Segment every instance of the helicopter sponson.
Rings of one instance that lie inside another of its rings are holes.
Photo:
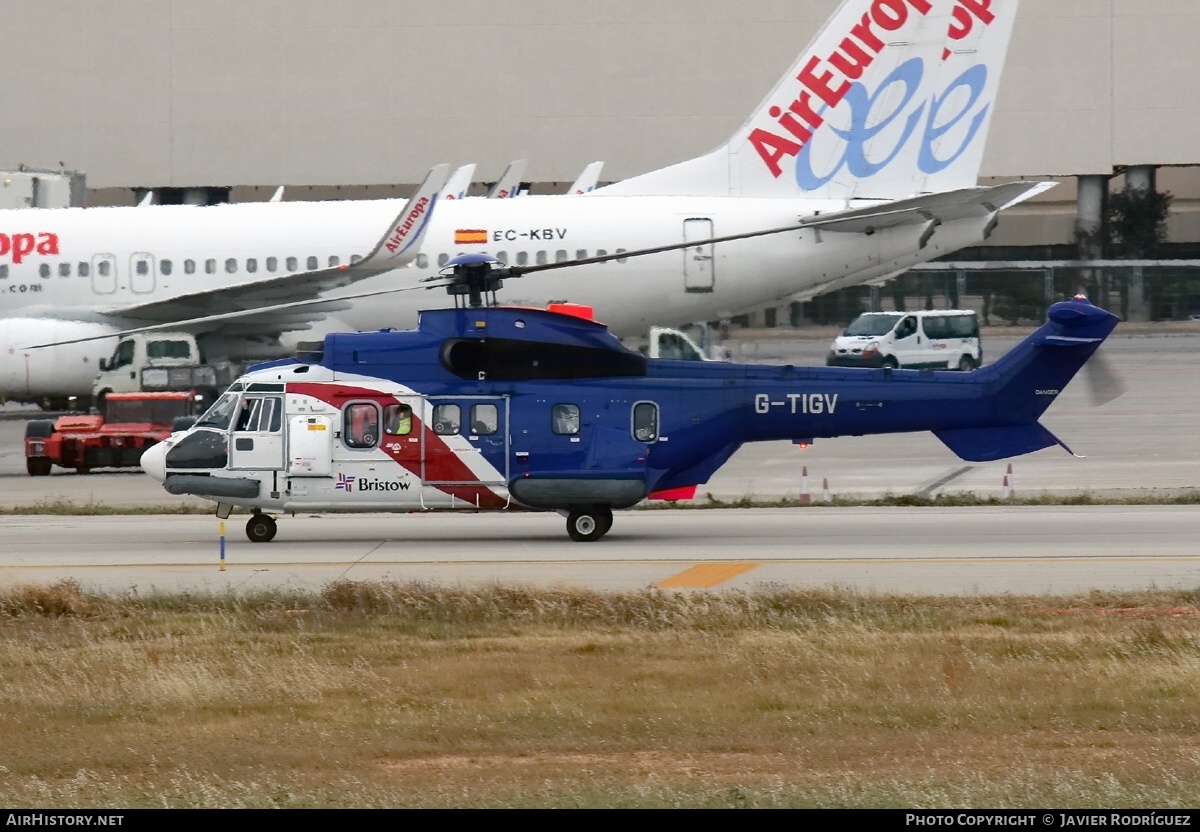
[[[547,510],[566,514],[568,534],[576,541],[598,540],[611,528],[613,512],[649,499],[690,497],[746,442],[931,431],[963,460],[990,461],[1063,444],[1037,420],[1118,323],[1118,317],[1079,297],[1052,305],[1047,322],[995,363],[973,372],[817,367],[649,359],[623,346],[602,324],[574,315],[532,308],[488,307],[423,312],[417,330],[331,334],[296,357],[256,366],[227,390],[195,425],[146,451],[141,466],[171,493],[212,499],[221,518],[238,506],[254,509],[246,531],[255,542],[275,537],[275,512],[365,512]]]

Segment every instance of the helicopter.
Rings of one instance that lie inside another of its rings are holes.
[[[270,542],[278,532],[274,512],[553,511],[565,516],[569,539],[586,543],[602,538],[613,526],[613,512],[650,499],[687,500],[746,442],[787,440],[802,444],[839,436],[931,431],[957,456],[971,462],[993,461],[1058,445],[1072,451],[1037,420],[1118,324],[1120,318],[1079,296],[1049,306],[1046,323],[994,363],[973,371],[842,368],[652,359],[626,347],[584,308],[565,303],[530,309],[496,304],[496,293],[505,280],[523,273],[484,254],[462,255],[426,281],[439,282],[455,300],[454,307],[421,312],[417,329],[328,334],[323,341],[300,345],[296,357],[256,365],[230,387],[195,424],[145,451],[140,465],[173,495],[195,495],[216,503],[216,515],[224,519],[238,506],[252,509],[245,531],[251,542]]]

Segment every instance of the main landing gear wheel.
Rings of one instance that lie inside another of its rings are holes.
[[[277,530],[276,521],[268,515],[260,513],[254,513],[247,523],[246,532],[248,539],[252,542],[269,542],[275,537]]]
[[[595,507],[586,509],[572,510],[567,519],[567,531],[570,538],[577,542],[589,542],[597,540],[610,530],[613,522],[612,511],[604,507]]]

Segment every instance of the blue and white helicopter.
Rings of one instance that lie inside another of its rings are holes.
[[[465,255],[451,262],[441,277],[457,308],[422,312],[417,330],[330,334],[295,358],[258,365],[232,385],[194,425],[146,451],[141,466],[171,493],[213,500],[222,519],[238,506],[254,510],[246,529],[250,541],[270,542],[278,528],[268,512],[371,512],[535,510],[565,514],[568,535],[574,541],[595,541],[611,530],[614,512],[648,499],[686,499],[746,442],[931,431],[964,461],[992,461],[1063,444],[1037,420],[1117,325],[1119,318],[1079,296],[1050,306],[1047,322],[997,362],[973,372],[815,367],[649,359],[625,346],[602,325],[568,306],[548,309],[491,306],[504,278],[596,260],[507,268],[486,255]]]

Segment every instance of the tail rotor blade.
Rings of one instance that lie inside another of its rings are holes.
[[[1103,351],[1099,351],[1090,359],[1084,367],[1084,372],[1087,382],[1088,392],[1091,403],[1095,406],[1103,405],[1117,398],[1125,392],[1126,386],[1118,373]]]

